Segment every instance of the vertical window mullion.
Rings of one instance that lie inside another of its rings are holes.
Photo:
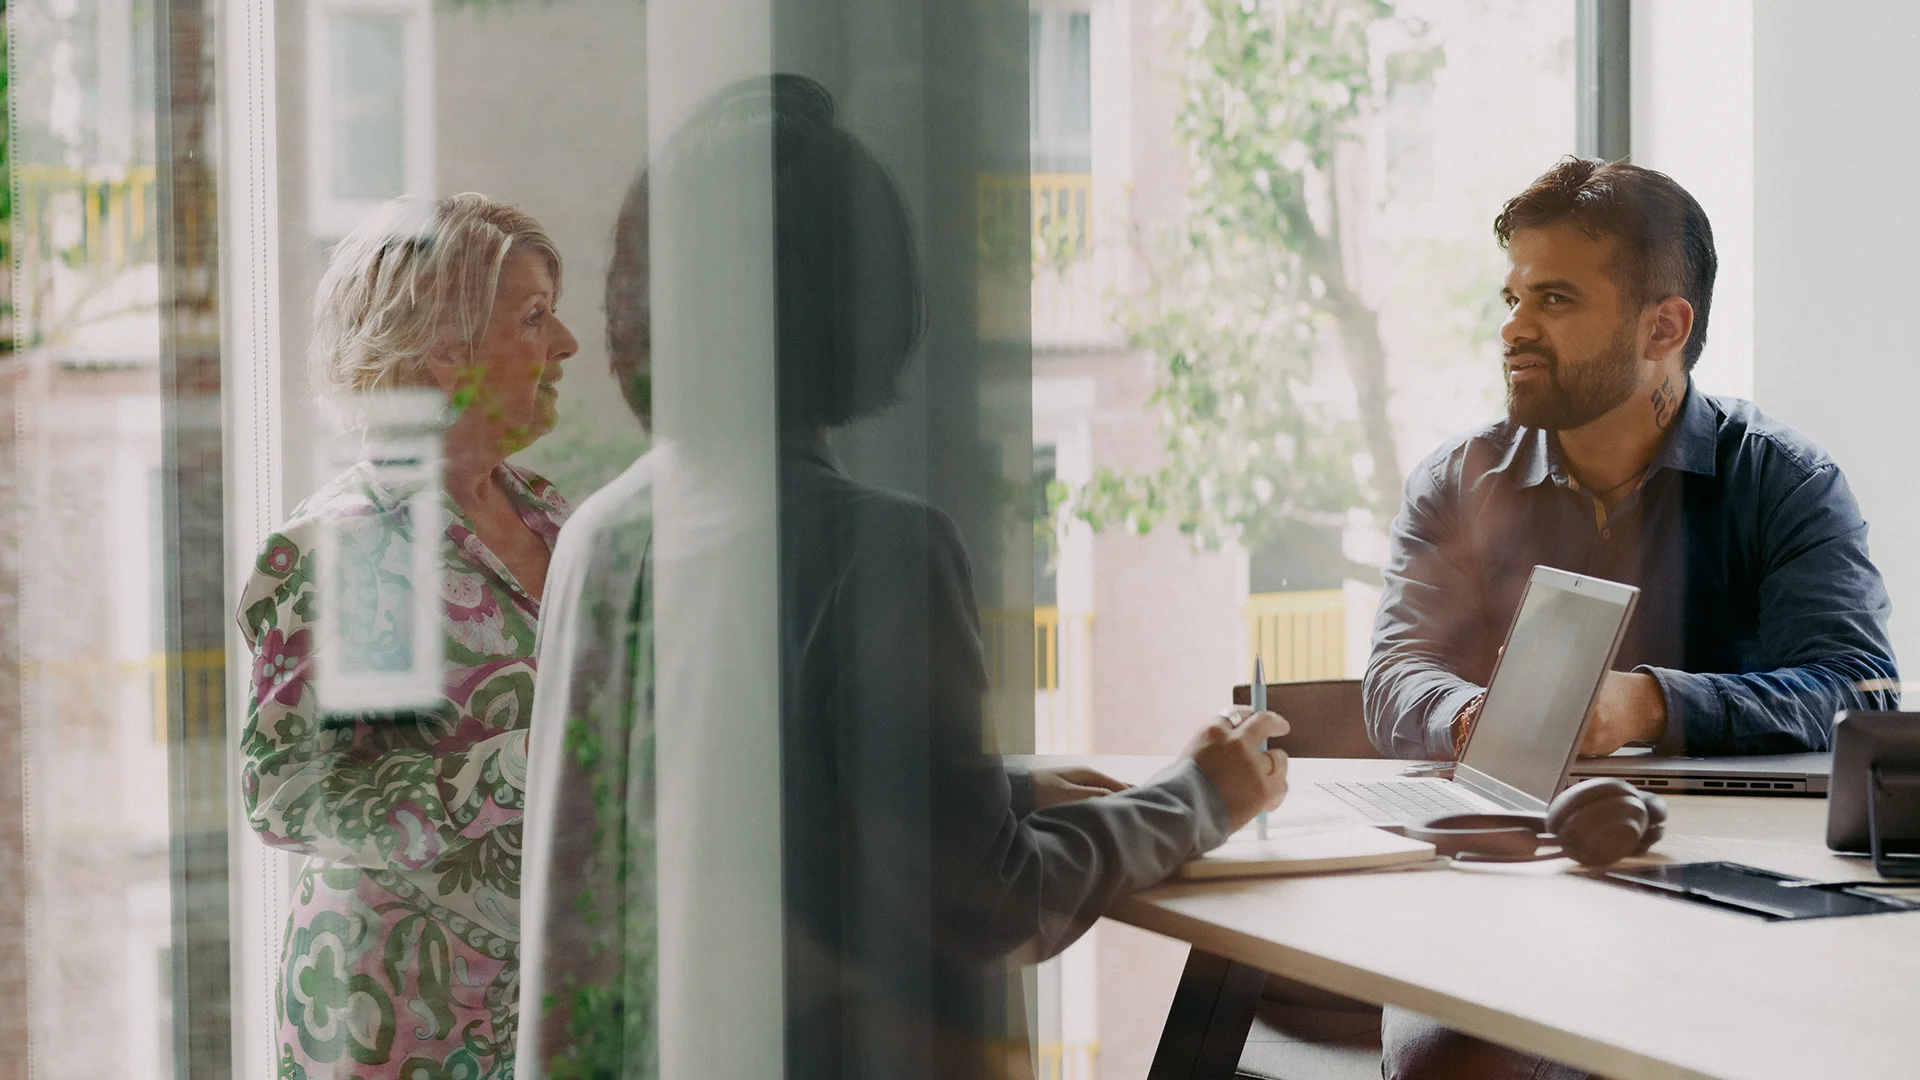
[[[1576,85],[1576,151],[1580,156],[1613,161],[1629,158],[1631,150],[1630,0],[1577,0],[1576,23],[1577,74]]]
[[[173,938],[171,948],[175,1077],[218,1080],[232,1075],[232,1015],[226,752],[222,657],[226,639],[222,377],[219,323],[214,56],[216,19],[213,0],[163,0],[155,5],[157,94],[155,118],[159,202],[163,541],[169,761],[169,816]]]

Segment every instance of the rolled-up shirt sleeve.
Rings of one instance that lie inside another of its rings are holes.
[[[1467,533],[1460,527],[1454,503],[1442,496],[1446,459],[1431,459],[1415,469],[1406,484],[1402,507],[1392,524],[1390,557],[1383,568],[1384,588],[1363,685],[1364,711],[1371,742],[1388,757],[1449,759],[1455,756],[1451,727],[1454,717],[1483,688],[1457,673],[1470,667],[1465,661],[1478,632],[1476,624],[1479,583],[1469,558]]]
[[[1760,654],[1770,667],[1750,672],[1706,675],[1656,667],[1639,667],[1659,682],[1668,712],[1660,752],[1695,755],[1784,753],[1828,750],[1835,713],[1849,709],[1890,710],[1898,707],[1897,672],[1886,623],[1892,607],[1883,580],[1867,554],[1867,526],[1840,468],[1827,461],[1782,484],[1761,517]]]

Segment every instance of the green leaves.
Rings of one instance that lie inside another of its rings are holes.
[[[1178,107],[1173,132],[1191,167],[1182,219],[1147,256],[1151,280],[1119,313],[1129,342],[1158,359],[1158,384],[1151,403],[1161,412],[1164,463],[1149,471],[1102,470],[1074,493],[1068,508],[1096,528],[1123,527],[1143,533],[1169,521],[1207,548],[1233,540],[1255,548],[1291,521],[1329,523],[1385,497],[1362,482],[1378,468],[1398,472],[1385,406],[1384,361],[1372,313],[1348,283],[1342,255],[1340,162],[1358,121],[1384,88],[1375,86],[1377,70],[1392,78],[1428,78],[1445,59],[1438,49],[1399,53],[1389,71],[1374,64],[1369,41],[1376,23],[1396,17],[1388,0],[1178,0],[1172,19]]]
[[[0,268],[0,283],[0,314],[12,315],[11,281],[12,253],[12,179],[10,159],[10,139],[13,126],[11,121],[9,73],[11,69],[8,53],[10,46],[7,34],[6,0],[0,0],[0,116],[8,117],[10,122],[0,125],[0,175],[6,182],[0,184]],[[14,337],[9,332],[0,342],[0,351],[12,351]]]

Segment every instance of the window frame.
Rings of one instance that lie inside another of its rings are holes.
[[[1631,160],[1631,0],[1577,0],[1575,23],[1576,65],[1576,153],[1582,157],[1614,161]]]

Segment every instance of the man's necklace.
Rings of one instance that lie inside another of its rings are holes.
[[[1605,489],[1595,488],[1588,489],[1604,504],[1609,504],[1615,494],[1622,491],[1632,485],[1639,483],[1646,476],[1646,469],[1643,470],[1613,486]]]

